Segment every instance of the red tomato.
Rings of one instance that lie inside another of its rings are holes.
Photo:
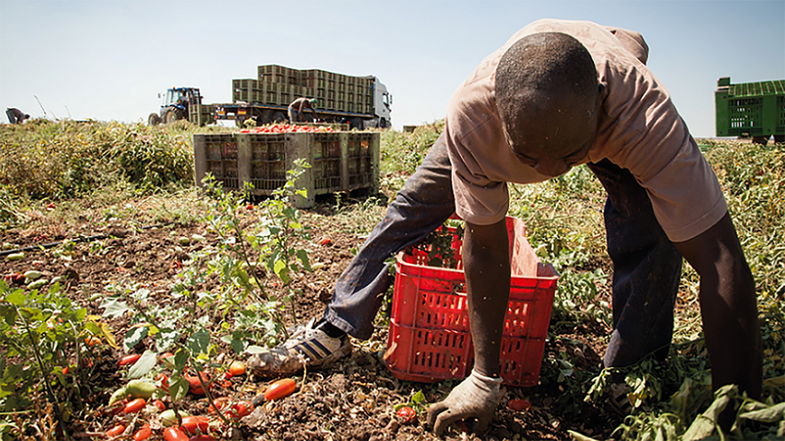
[[[253,411],[254,405],[246,401],[240,401],[232,406],[232,410],[228,412],[238,419],[248,415]]]
[[[138,361],[141,356],[140,354],[132,354],[121,358],[118,363],[119,366],[123,366],[136,363],[136,361]]]
[[[294,380],[290,378],[286,378],[274,382],[268,386],[264,393],[264,398],[268,401],[279,399],[287,396],[294,392],[296,388],[296,384]]]
[[[230,366],[228,372],[233,376],[237,376],[242,375],[246,373],[246,367],[245,363],[238,361],[234,361]]]
[[[531,403],[525,399],[521,399],[515,398],[509,400],[507,404],[508,408],[512,410],[517,411],[527,410],[531,407]]]
[[[229,403],[230,399],[227,397],[221,397],[214,400],[214,402],[215,408],[212,403],[208,405],[208,408],[211,413],[215,413],[217,408],[217,410],[219,410],[223,409]]]
[[[166,410],[166,405],[163,401],[159,400],[155,400],[153,403],[153,405],[160,411],[158,412]]]
[[[415,410],[408,406],[404,406],[399,408],[396,412],[397,417],[405,424],[410,422],[416,418],[417,414]]]
[[[204,416],[187,416],[182,418],[182,422],[181,427],[187,434],[192,435],[196,434],[199,432],[203,433],[208,431],[209,427],[209,419]]]
[[[87,345],[91,347],[101,344],[101,340],[98,338],[94,336],[89,336],[91,337],[86,337],[84,340]]]
[[[188,381],[189,385],[189,389],[192,394],[197,395],[203,395],[205,394],[204,390],[201,385],[199,378],[209,387],[208,383],[209,381],[209,377],[207,373],[203,371],[199,376],[193,375],[185,375],[184,378]]]
[[[179,428],[171,427],[166,429],[165,429],[163,433],[163,437],[165,441],[188,441],[189,437],[181,430]]]
[[[69,371],[70,371],[68,366],[62,368],[62,374],[64,375],[68,375]]]
[[[109,437],[115,437],[120,435],[125,431],[126,427],[126,426],[122,424],[118,424],[113,427],[105,432],[105,435]]]
[[[160,380],[161,384],[161,388],[166,391],[168,391],[168,377],[167,375],[163,373],[159,373],[154,379],[156,381]]]
[[[136,432],[133,436],[134,441],[142,441],[146,440],[152,435],[152,431],[149,425],[147,424],[146,424]]]
[[[128,414],[137,412],[144,408],[146,404],[146,400],[143,398],[137,398],[127,403],[123,409],[123,413]]]
[[[320,245],[324,246],[328,246],[332,244],[332,240],[329,238],[324,238],[320,241]]]

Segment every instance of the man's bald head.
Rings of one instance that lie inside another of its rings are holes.
[[[529,35],[516,42],[503,55],[496,70],[495,81],[495,95],[500,114],[512,148],[515,152],[531,158],[566,158],[592,142],[596,133],[599,104],[599,90],[595,65],[587,49],[576,39],[563,33],[547,32]]]

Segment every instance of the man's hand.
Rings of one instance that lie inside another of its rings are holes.
[[[476,418],[477,422],[471,429],[476,433],[481,433],[485,431],[492,419],[501,396],[500,388],[501,378],[493,378],[482,375],[473,370],[470,376],[453,389],[444,401],[432,404],[429,408],[428,415],[428,424],[432,427],[435,434],[441,437],[447,427],[459,420],[470,418]]]

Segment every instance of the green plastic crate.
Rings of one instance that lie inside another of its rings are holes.
[[[767,138],[773,135],[777,138],[785,135],[785,80],[777,80],[748,83],[731,84],[729,76],[718,79],[718,86],[715,92],[716,136],[731,136],[761,138]]]

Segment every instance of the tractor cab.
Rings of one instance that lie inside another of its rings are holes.
[[[179,87],[181,88],[171,88],[166,91],[163,97],[162,108],[172,107],[176,107],[184,110],[189,104],[201,104],[201,96],[198,88]]]
[[[149,125],[156,125],[162,123],[170,123],[180,119],[189,119],[189,106],[202,103],[202,98],[198,88],[182,87],[169,88],[164,94],[159,94],[159,98],[163,98],[160,110],[160,114],[151,114],[148,119]]]

